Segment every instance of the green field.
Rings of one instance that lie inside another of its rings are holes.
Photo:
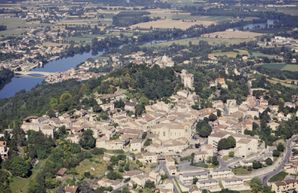
[[[91,175],[96,177],[100,177],[104,175],[104,174],[107,169],[107,164],[106,162],[102,160],[102,156],[95,156],[90,159],[86,159],[81,162],[75,169],[75,171],[80,175],[78,176],[83,177],[85,172],[90,172]]]
[[[0,18],[0,24],[5,25],[7,26],[7,30],[3,31],[0,31],[0,37],[11,36],[18,36],[27,31],[31,29],[29,28],[33,28],[37,26],[40,26],[39,22],[26,22],[26,21],[19,18]]]
[[[282,69],[284,71],[298,72],[298,65],[296,64],[297,65],[293,64],[289,64],[285,65]]]
[[[233,168],[232,171],[235,175],[246,175],[251,173],[251,171],[248,171],[248,169],[244,167],[235,167],[237,168]]]
[[[283,171],[277,174],[271,178],[270,177],[269,182],[274,182],[283,180],[287,175],[287,173]]]
[[[284,71],[298,72],[298,65],[294,64],[277,63],[276,63],[269,63],[261,65],[265,68]]]
[[[200,37],[198,38],[188,38],[176,40],[170,41],[154,44],[146,44],[143,46],[148,47],[165,47],[169,46],[173,44],[181,45],[185,45],[185,46],[189,45],[189,41],[190,42],[193,44],[197,44],[201,41],[206,41],[211,45],[218,45],[225,44],[223,45],[239,44],[239,43],[251,41],[251,39],[236,38],[230,39],[224,39],[210,38]]]
[[[17,177],[13,177],[10,183],[10,186],[12,193],[18,193],[27,192],[29,187],[32,182],[36,177],[36,176],[40,170],[44,167],[46,160],[40,160],[39,162],[34,168],[32,172],[32,175],[28,178]]]

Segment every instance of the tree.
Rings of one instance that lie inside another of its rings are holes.
[[[28,136],[28,146],[29,156],[32,158],[45,159],[50,153],[55,144],[52,138],[49,137],[40,132],[36,132],[36,131],[31,130],[27,132]]]
[[[283,144],[281,143],[280,142],[277,146],[277,150],[280,152],[283,152],[285,148]]]
[[[124,109],[125,105],[125,104],[121,99],[119,100],[118,100],[114,102],[114,106],[115,108]]]
[[[27,177],[29,176],[31,167],[30,162],[26,160],[19,156],[14,156],[9,162],[9,169],[14,176]]]
[[[271,158],[267,158],[265,161],[266,165],[272,165],[273,163],[272,159]]]
[[[0,170],[0,192],[3,193],[11,193],[11,191],[9,185],[9,177],[10,177],[9,173],[5,170]]]
[[[277,150],[273,150],[273,154],[272,152],[273,157],[279,157],[280,156],[280,152]]]
[[[209,124],[207,120],[201,120],[203,121],[199,121],[196,126],[196,130],[199,136],[203,137],[207,137],[211,134],[212,130],[212,128]]]
[[[250,182],[249,184],[251,188],[251,191],[254,193],[258,193],[262,191],[262,184],[260,179],[258,178],[253,178]]]
[[[196,177],[194,177],[193,180],[193,184],[196,184],[198,182],[198,178]]]
[[[93,136],[93,131],[89,129],[85,130],[87,131],[84,131],[82,136],[79,142],[79,144],[80,144],[82,148],[87,149],[91,149],[95,147],[96,140]]]
[[[118,173],[114,171],[111,171],[107,174],[107,178],[111,180],[113,180],[122,179],[122,178],[121,174]]]
[[[217,145],[218,151],[225,149],[228,149],[236,147],[236,140],[231,136],[227,137],[229,138],[224,138],[220,139],[219,143],[218,141],[218,147]]]
[[[258,161],[253,161],[252,167],[254,168],[252,169],[258,169],[263,167],[262,163],[261,163]]]
[[[54,138],[57,139],[64,139],[67,135],[66,127],[64,125],[60,127],[54,132]]]
[[[216,115],[212,113],[212,114],[209,115],[209,121],[213,121],[212,122],[216,120],[217,120],[217,116]]]
[[[155,183],[153,181],[149,180],[148,179],[145,183],[144,188],[153,189],[155,188]]]
[[[142,115],[145,111],[145,105],[141,103],[142,104],[137,104],[135,107],[135,116],[138,117]]]
[[[208,162],[216,166],[219,165],[219,160],[218,162],[217,156],[213,156],[209,158]]]

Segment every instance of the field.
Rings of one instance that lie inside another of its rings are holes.
[[[168,19],[164,19],[162,20],[153,21],[140,23],[130,26],[133,28],[150,29],[150,28],[161,29],[170,29],[175,28],[185,30],[195,25],[201,25],[208,26],[215,23],[216,22],[203,20],[202,21],[196,20],[176,20]]]
[[[44,167],[46,160],[41,160],[33,170],[32,173],[32,174],[29,178],[13,177],[10,183],[10,186],[12,193],[18,193],[27,192],[30,184],[31,184],[33,179],[35,179],[38,172],[39,171]]]
[[[242,167],[235,167],[237,168],[233,168],[232,170],[235,175],[247,175],[251,173],[252,172],[247,170],[249,169]]]
[[[247,50],[232,50],[234,51],[224,52],[219,51],[213,52],[210,54],[208,55],[218,57],[222,56],[225,56],[229,58],[236,58],[238,54],[239,55],[249,55],[249,54]]]
[[[5,25],[7,26],[7,30],[3,31],[0,31],[0,35],[1,37],[10,36],[16,36],[20,35],[25,32],[39,25],[41,25],[37,22],[27,22],[19,18],[6,18],[0,17],[0,24]]]
[[[269,63],[267,64],[263,64],[264,69],[265,68],[278,70],[285,71],[298,72],[298,65],[294,64],[290,64],[278,63]]]
[[[189,43],[190,42],[193,44],[197,44],[201,41],[206,41],[211,45],[219,45],[223,44],[229,46],[227,45],[238,44],[243,42],[247,42],[252,40],[250,39],[237,38],[229,39],[222,39],[210,38],[201,37],[197,38],[188,38],[176,40],[163,42],[154,44],[147,44],[143,46],[158,47],[165,47],[169,46],[173,44],[182,45],[186,45],[186,47]]]
[[[283,172],[281,172],[277,174],[271,178],[270,177],[269,182],[274,182],[283,180],[287,175],[287,173],[282,171]]]
[[[253,39],[257,37],[263,35],[260,33],[246,31],[242,31],[229,29],[225,31],[211,33],[207,34],[204,34],[203,37],[214,38],[231,39],[235,38],[244,39]]]
[[[106,162],[102,160],[102,156],[96,156],[90,159],[83,160],[75,169],[75,171],[80,175],[78,176],[83,177],[85,172],[90,172],[91,175],[98,177],[103,176],[106,170],[107,166]]]

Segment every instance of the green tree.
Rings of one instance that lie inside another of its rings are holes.
[[[201,120],[203,121],[199,121],[196,126],[196,130],[199,136],[203,137],[207,137],[211,134],[212,130],[212,128],[209,124],[207,120]]]
[[[280,152],[283,152],[285,148],[283,144],[281,143],[280,142],[277,146],[277,150]]]
[[[265,161],[266,165],[268,165],[268,166],[273,164],[273,162],[271,158],[267,158]]]
[[[88,129],[84,131],[80,140],[79,143],[80,144],[82,148],[87,149],[91,149],[95,147],[96,140],[93,136],[93,131],[89,129]]]
[[[220,139],[219,143],[218,141],[218,147],[217,145],[218,151],[225,149],[228,149],[236,147],[236,140],[231,136],[227,137],[229,138],[224,138]]]
[[[119,100],[118,100],[114,102],[114,106],[115,108],[124,109],[125,105],[125,104],[121,99]]]
[[[145,107],[144,104],[140,103],[142,104],[137,104],[135,107],[135,116],[138,117],[142,115],[145,111]]]
[[[28,177],[30,173],[31,166],[29,162],[29,161],[26,160],[19,156],[14,156],[9,162],[9,170],[11,171],[12,175],[17,176],[24,177]]]
[[[212,113],[212,114],[209,115],[209,121],[213,121],[212,122],[216,120],[217,120],[217,116],[216,115]]]
[[[5,170],[2,170],[1,168],[0,173],[0,193],[11,193],[11,191],[9,185],[9,177],[10,177],[9,173]]]
[[[155,188],[155,183],[153,181],[149,180],[148,179],[145,183],[144,188],[153,189]]]
[[[253,161],[252,167],[254,168],[252,169],[258,169],[264,167],[261,165],[263,164],[258,161]]]

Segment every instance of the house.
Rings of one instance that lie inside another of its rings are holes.
[[[78,186],[72,185],[73,186],[68,185],[64,188],[64,192],[67,193],[78,193],[79,191],[78,190]]]
[[[208,179],[206,180],[199,180],[196,184],[199,189],[202,190],[206,189],[212,192],[217,192],[221,190],[221,188],[219,183],[220,182],[214,179]]]
[[[194,90],[194,75],[190,73],[183,69],[181,72],[181,74],[180,74],[182,82],[184,86],[184,88],[187,88],[191,90]]]
[[[8,157],[9,147],[8,149],[6,141],[0,141],[0,157],[3,159],[7,159]]]
[[[243,191],[251,189],[250,188],[249,186],[245,185],[243,179],[235,178],[224,178],[224,180],[223,178],[221,182],[223,187],[223,188],[231,190]]]
[[[102,179],[100,180],[96,183],[100,186],[107,187],[113,187],[111,188],[116,189],[120,187],[121,187],[122,183],[121,180],[112,180],[106,179]]]
[[[191,185],[193,183],[193,179],[196,178],[200,180],[208,179],[209,175],[210,174],[206,171],[201,171],[197,172],[186,172],[188,173],[184,172],[179,174],[179,180],[185,185]]]
[[[132,171],[127,171],[123,174],[123,178],[126,179],[131,178],[131,177],[139,175],[144,174],[142,171],[138,170],[130,170]]]
[[[248,156],[258,152],[258,140],[255,138],[242,138],[238,140],[236,138],[236,146],[234,150],[235,154],[236,157],[240,157],[244,158],[248,157]]]
[[[158,159],[158,156],[154,153],[150,153],[146,152],[141,154],[136,155],[136,159],[143,163],[157,163]]]
[[[169,180],[168,179],[166,180],[161,184],[157,185],[157,187],[156,187],[159,193],[173,193],[174,191],[174,187],[173,183]]]
[[[175,161],[171,156],[167,156],[165,159],[165,161],[166,167],[169,173],[169,175],[175,175],[177,173],[177,169],[176,166]]]
[[[144,174],[139,174],[141,175],[132,176],[130,181],[132,181],[130,182],[139,186],[144,187],[145,184],[148,179],[148,175]]]
[[[58,170],[56,174],[57,178],[62,178],[65,174],[67,170],[66,168],[62,168]]]
[[[130,142],[130,151],[134,152],[139,153],[141,152],[143,145],[143,140],[141,139],[132,139]]]
[[[230,178],[234,176],[234,174],[231,170],[227,169],[219,169],[217,170],[211,171],[210,174],[211,175],[213,179],[219,179]]]
[[[290,192],[296,190],[294,191],[298,191],[298,180],[290,179],[286,180],[285,180],[272,183],[272,191],[274,191],[276,193],[283,193]]]
[[[293,175],[297,175],[298,173],[298,159],[290,159],[288,163],[285,164],[284,169],[286,173]]]

